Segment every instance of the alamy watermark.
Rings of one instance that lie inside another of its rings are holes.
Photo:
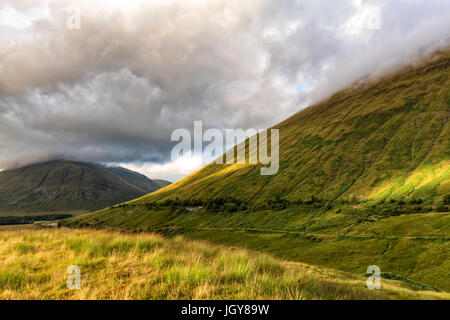
[[[260,175],[274,175],[278,173],[279,167],[279,129],[262,130],[248,129],[249,130],[237,129],[226,129],[224,134],[220,129],[209,129],[203,132],[203,125],[202,121],[194,121],[193,139],[190,131],[186,129],[178,129],[174,130],[171,136],[171,141],[179,143],[173,147],[171,154],[172,162],[181,156],[192,155],[192,148],[195,154],[201,154],[204,162],[213,157],[216,164],[224,164],[225,157],[225,164],[261,164]],[[231,148],[224,154],[225,148],[235,146]],[[204,141],[208,143],[205,148],[203,146]]]
[[[72,265],[67,268],[67,273],[71,275],[67,278],[67,288],[71,290],[80,290],[81,288],[81,272],[80,267],[75,265]]]
[[[81,29],[81,10],[79,6],[71,6],[66,9],[66,13],[69,15],[66,21],[66,25],[69,30],[77,30]]]
[[[375,265],[372,265],[367,268],[366,274],[370,275],[366,282],[367,288],[372,290],[375,289],[381,289],[381,270],[379,266]]]

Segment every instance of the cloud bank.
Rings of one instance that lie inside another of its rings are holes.
[[[171,133],[176,128],[192,128],[193,120],[202,120],[205,127],[224,128],[265,128],[367,75],[379,74],[450,43],[450,2],[445,0],[360,1],[356,0],[260,0],[246,1],[224,0],[100,0],[96,1],[74,0],[3,0],[0,4],[0,168],[8,168],[54,158],[124,164],[147,173],[174,179],[186,174],[186,169],[170,161]],[[79,6],[81,16],[81,29],[67,29],[67,7]]]

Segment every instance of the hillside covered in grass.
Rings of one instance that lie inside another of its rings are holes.
[[[419,64],[406,68],[369,85],[364,85],[339,92],[327,100],[302,111],[275,127],[280,130],[280,170],[276,176],[261,176],[258,165],[222,165],[210,164],[182,180],[136,200],[64,221],[67,226],[103,228],[107,226],[119,229],[159,232],[168,235],[182,234],[187,237],[267,252],[284,259],[329,267],[361,275],[369,265],[376,264],[392,277],[415,281],[421,287],[450,291],[450,210],[450,83],[449,78],[450,52],[441,52]]]
[[[278,196],[292,201],[306,200],[313,196],[330,200],[338,199],[359,201],[420,198],[427,202],[439,202],[450,193],[450,82],[449,78],[450,52],[441,52],[418,65],[406,68],[369,85],[362,85],[339,92],[327,100],[303,110],[273,128],[280,129],[280,168],[278,174],[271,176],[261,176],[259,165],[224,165],[210,164],[182,180],[139,200],[143,202],[168,199],[205,199],[231,197],[257,202]]]
[[[20,168],[0,172],[0,215],[14,215],[26,213],[59,211],[72,212],[94,210],[125,201],[130,200],[161,188],[160,185],[143,175],[120,167],[106,167],[99,164],[60,160],[56,160],[31,165]]]
[[[382,279],[382,290],[367,290],[364,276],[357,276],[324,268],[278,260],[266,255],[253,253],[240,249],[233,249],[178,237],[167,239],[160,236],[149,234],[132,235],[115,232],[87,230],[42,230],[0,231],[0,299],[450,299],[449,294],[421,291],[403,282]],[[66,271],[69,265],[78,265],[81,271],[81,290],[67,290],[66,282],[69,275]]]
[[[283,259],[328,267],[358,274],[363,274],[368,266],[374,264],[380,266],[382,272],[418,282],[420,287],[450,291],[450,212],[419,212],[417,207],[404,208],[404,212],[394,204],[374,208],[354,207],[347,204],[331,206],[317,202],[313,204],[281,204],[274,203],[263,208],[247,210],[237,209],[230,210],[230,201],[222,205],[211,209],[204,207],[192,212],[175,204],[155,206],[130,204],[102,210],[94,213],[79,216],[62,222],[65,225],[72,227],[88,227],[101,229],[107,227],[123,230],[131,230],[162,233],[168,236],[182,235],[189,238],[206,240],[214,243],[242,247],[268,253]]]

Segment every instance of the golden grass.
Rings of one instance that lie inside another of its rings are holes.
[[[241,249],[234,249],[179,237],[168,239],[152,234],[128,234],[106,231],[57,229],[0,231],[0,299],[386,299],[419,299],[450,298],[446,293],[419,292],[403,287],[397,282],[383,280],[383,290],[367,290],[364,278],[324,268],[277,260],[267,255],[257,254]],[[81,290],[68,290],[66,284],[69,275],[65,272],[70,264],[81,267]]]

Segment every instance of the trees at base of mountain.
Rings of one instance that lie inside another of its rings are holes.
[[[115,208],[144,207],[148,210],[154,210],[156,211],[170,209],[171,213],[177,211],[178,213],[194,211],[204,209],[210,212],[221,212],[228,213],[265,210],[281,211],[286,209],[290,206],[301,206],[328,211],[335,209],[336,213],[351,214],[356,214],[379,215],[384,217],[409,213],[424,213],[433,211],[444,212],[448,212],[449,208],[444,204],[434,205],[424,205],[423,200],[414,198],[409,200],[399,199],[392,199],[375,204],[370,205],[363,203],[356,204],[344,201],[336,201],[318,198],[314,196],[307,200],[290,201],[277,195],[276,197],[257,204],[231,197],[227,197],[204,200],[200,199],[180,200],[179,198],[165,200],[161,202],[151,202],[144,204],[121,204],[114,207]]]
[[[50,214],[48,215],[43,215],[21,216],[8,216],[0,217],[0,225],[11,225],[26,224],[30,224],[36,221],[48,221],[59,220],[67,218],[72,217],[72,214]]]

